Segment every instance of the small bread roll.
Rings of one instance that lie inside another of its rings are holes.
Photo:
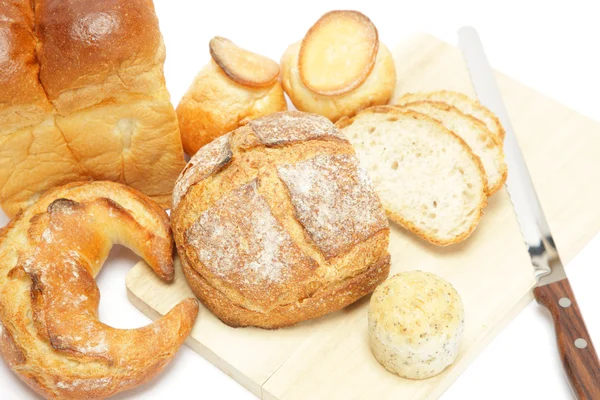
[[[308,32],[302,41],[290,45],[282,57],[281,62],[283,88],[297,109],[320,114],[334,122],[344,116],[352,116],[361,110],[373,105],[387,104],[393,94],[396,81],[395,65],[391,54],[385,45],[379,41],[376,28],[367,17],[356,11],[333,11],[322,16]]]
[[[371,349],[376,359],[388,370],[402,377],[412,379],[424,379],[432,377],[440,373],[456,360],[464,326],[464,309],[459,295],[449,283],[434,274],[421,271],[411,271],[397,274],[380,285],[374,292],[371,299],[368,316]]]
[[[287,106],[282,87],[278,79],[280,74],[279,65],[271,59],[240,48],[227,39],[215,36],[210,43],[211,61],[198,74],[178,105],[177,110],[183,147],[187,154],[191,156],[200,148],[220,136],[237,128],[258,117],[287,110]]]

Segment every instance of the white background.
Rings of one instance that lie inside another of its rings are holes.
[[[456,30],[463,25],[473,25],[478,29],[490,60],[494,67],[530,86],[593,118],[600,120],[600,77],[600,58],[599,53],[600,27],[593,1],[561,3],[550,1],[399,1],[330,1],[326,0],[285,2],[234,1],[154,0],[167,47],[166,78],[174,105],[178,102],[200,67],[208,61],[208,41],[215,35],[225,36],[240,45],[278,60],[288,44],[298,40],[321,14],[332,9],[357,9],[368,15],[378,27],[381,40],[390,47],[414,33],[428,32],[451,43],[456,43]],[[475,399],[565,399],[572,398],[559,363],[550,319],[540,307],[533,303],[510,324],[443,396],[442,400]],[[154,399],[172,398],[233,399],[254,399],[251,394],[188,348],[183,347],[171,365],[153,382],[117,398]],[[100,315],[104,322],[120,328],[139,327],[150,321],[127,302],[124,280],[127,271],[138,259],[123,248],[115,248],[98,280],[102,296]],[[600,235],[567,267],[594,341],[600,346],[600,293],[596,284],[600,279]],[[36,396],[0,361],[0,399],[27,399]],[[590,177],[590,184],[598,184],[598,177]]]

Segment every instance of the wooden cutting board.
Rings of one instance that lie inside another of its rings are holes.
[[[202,306],[188,345],[260,398],[285,400],[326,399],[431,399],[439,397],[492,339],[532,298],[530,291],[534,283],[531,265],[507,194],[503,190],[491,198],[482,221],[476,231],[465,243],[445,248],[431,246],[394,226],[391,237],[392,273],[415,269],[431,271],[450,281],[462,296],[466,312],[466,328],[458,361],[442,374],[429,380],[413,381],[402,379],[385,371],[370,354],[367,338],[367,297],[339,312],[286,329],[269,331],[253,328],[229,328]],[[543,206],[546,212],[559,249],[565,261],[569,261],[600,229],[600,211],[597,206],[598,186],[588,178],[600,176],[600,124],[571,110],[498,72],[497,78]],[[405,42],[395,52],[398,74],[396,97],[408,91],[448,89],[475,95],[460,52],[456,48],[427,35],[420,35]],[[142,261],[132,269],[127,278],[129,298],[142,312],[153,318],[163,315],[184,297],[193,296],[178,265],[174,284],[163,284]]]

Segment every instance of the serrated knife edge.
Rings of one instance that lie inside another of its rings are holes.
[[[563,266],[555,246],[551,232],[535,190],[534,186],[505,106],[493,72],[490,66],[475,28],[465,27],[458,30],[459,46],[462,51],[479,101],[497,115],[506,133],[504,144],[505,159],[508,169],[506,185],[524,240],[529,252],[534,268],[534,273],[539,286],[550,283],[566,278]]]
[[[506,132],[504,147],[508,169],[506,184],[510,198],[534,267],[537,285],[532,291],[536,300],[550,311],[556,332],[557,343],[562,363],[572,389],[579,399],[592,400],[600,400],[600,362],[571,286],[567,278],[521,151],[492,70],[490,66],[477,33],[472,27],[459,29],[459,46],[462,51],[476,91],[481,103],[495,113],[503,125]]]

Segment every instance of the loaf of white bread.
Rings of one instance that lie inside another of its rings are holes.
[[[0,204],[9,217],[34,202],[47,189],[69,182],[83,180],[110,180],[124,183],[146,194],[164,206],[169,206],[174,181],[185,164],[176,115],[169,98],[163,74],[165,51],[152,1],[146,0],[115,0],[108,2],[93,0],[66,1],[62,0],[0,0]]]

